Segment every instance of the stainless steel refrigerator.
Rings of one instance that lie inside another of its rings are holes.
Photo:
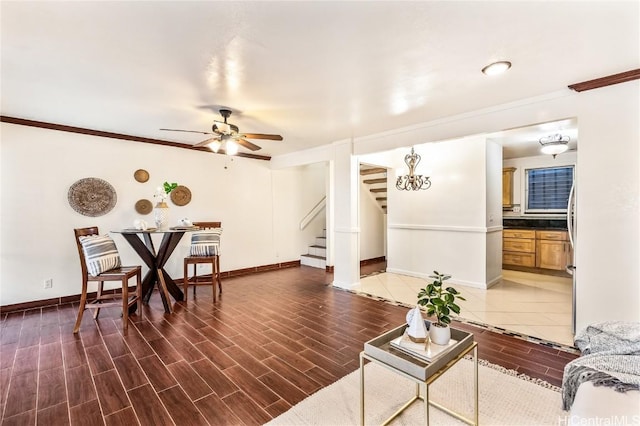
[[[576,202],[576,189],[575,178],[569,194],[567,210],[567,225],[569,240],[571,246],[572,258],[566,268],[566,270],[572,277],[572,332],[575,336],[576,330],[576,298],[577,294],[576,281],[577,270],[576,269],[576,239],[577,235],[576,230],[577,219]]]

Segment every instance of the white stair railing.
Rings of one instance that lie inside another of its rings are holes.
[[[312,220],[325,208],[326,204],[326,195],[314,206],[308,214],[304,216],[300,223],[300,230],[305,229]]]

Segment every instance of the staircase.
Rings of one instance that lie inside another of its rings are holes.
[[[324,269],[326,268],[326,229],[322,231],[322,236],[316,238],[314,244],[308,247],[308,254],[301,255],[301,265],[304,265]]]
[[[360,164],[360,174],[362,178],[362,182],[368,186],[370,191],[374,194],[376,200],[384,213],[387,214],[387,169],[380,167],[373,167]]]
[[[360,174],[362,181],[373,195],[376,201],[384,214],[387,214],[387,168],[370,166],[360,164]],[[300,261],[302,265],[310,266],[317,268],[326,269],[326,229],[322,231],[322,236],[316,237],[313,245],[308,246],[308,253],[301,255]],[[316,207],[325,207],[319,203]],[[300,228],[303,229],[303,224]]]

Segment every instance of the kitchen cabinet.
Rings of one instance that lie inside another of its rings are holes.
[[[513,206],[513,176],[516,168],[512,167],[503,168],[502,177],[502,200],[503,208],[509,208]]]
[[[535,267],[536,263],[536,231],[532,230],[523,230],[509,229],[503,231],[503,265],[511,265],[518,266]]]
[[[536,231],[536,267],[545,269],[560,270],[564,270],[572,257],[572,252],[570,244],[568,240],[567,232],[563,231]]]

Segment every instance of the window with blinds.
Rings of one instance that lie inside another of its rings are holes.
[[[568,200],[574,177],[574,166],[564,166],[562,167],[540,168],[526,170],[526,178],[527,202],[525,210],[526,213],[566,213]]]

